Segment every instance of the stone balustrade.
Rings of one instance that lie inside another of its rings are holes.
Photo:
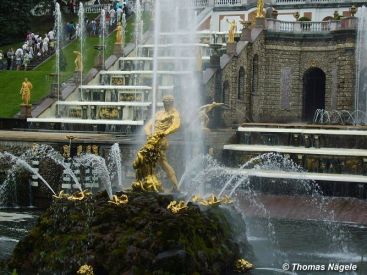
[[[271,19],[266,19],[266,29],[271,32],[280,32],[303,33],[318,33],[327,32],[346,29],[356,29],[357,25],[357,18],[353,17],[348,17],[341,20],[335,21],[323,21],[319,22],[315,21],[283,21]]]
[[[205,8],[209,6],[209,0],[190,0],[192,1],[192,5],[197,9],[201,9]]]
[[[241,6],[246,4],[247,2],[247,0],[215,0],[214,3],[215,7],[222,7],[237,6]]]
[[[85,13],[100,13],[104,8],[107,12],[110,8],[110,5],[108,4],[102,4],[100,5],[88,5],[84,6],[84,9]]]
[[[348,4],[355,3],[362,3],[366,1],[364,0],[272,0],[272,4],[275,5],[282,5],[309,4],[333,4],[350,3]]]

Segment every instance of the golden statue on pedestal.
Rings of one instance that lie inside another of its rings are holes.
[[[162,191],[162,186],[155,174],[154,169],[157,163],[161,165],[173,186],[175,192],[178,188],[178,184],[175,172],[168,162],[166,154],[166,150],[168,149],[168,141],[167,136],[177,131],[180,127],[180,116],[178,112],[174,107],[174,98],[171,96],[166,96],[163,98],[164,110],[157,112],[154,119],[152,119],[145,125],[144,130],[148,137],[147,142],[139,151],[135,160],[133,166],[136,171],[136,180],[133,184],[133,188],[139,188],[143,190],[156,191]]]
[[[229,21],[228,19],[226,20],[229,24],[228,36],[227,43],[233,43],[235,42],[234,38],[237,30],[237,24],[235,20]]]
[[[257,2],[256,17],[257,18],[263,18],[264,16],[263,12],[264,6],[264,0],[258,0]]]
[[[33,87],[32,83],[26,78],[25,78],[22,84],[19,95],[20,93],[22,97],[22,104],[25,105],[29,105],[30,101],[31,94],[31,90]]]
[[[120,22],[116,24],[118,25],[117,26],[115,30],[114,31],[116,32],[115,39],[115,44],[123,44],[123,37],[122,32],[123,34],[122,27],[122,26]]]
[[[79,71],[79,72],[83,71],[83,65],[81,55],[82,54],[78,51],[73,51],[73,52],[76,56],[75,61],[74,59],[75,67],[75,71]]]

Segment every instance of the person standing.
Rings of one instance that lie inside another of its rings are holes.
[[[3,70],[4,68],[4,55],[2,50],[0,50],[0,70]]]
[[[23,52],[22,48],[18,48],[15,53],[15,58],[16,70],[19,71],[22,64]]]
[[[10,48],[7,53],[7,70],[12,70],[13,67],[14,55],[15,54],[13,48]]]

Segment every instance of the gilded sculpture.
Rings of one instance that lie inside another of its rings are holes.
[[[117,25],[116,29],[114,31],[116,32],[115,37],[115,44],[123,44],[123,37],[122,32],[123,34],[122,27],[122,26],[120,22]]]
[[[264,0],[258,0],[257,2],[256,17],[257,18],[263,18],[264,16],[263,12],[264,6]]]
[[[22,84],[22,86],[20,90],[20,93],[22,97],[22,104],[25,105],[29,105],[30,101],[31,94],[31,90],[33,87],[32,83],[26,78],[25,78]]]
[[[132,188],[136,190],[147,191],[151,191],[158,192],[163,191],[162,185],[155,173],[155,168],[157,163],[161,157],[161,151],[160,144],[163,134],[157,133],[148,137],[146,144],[139,150],[135,159],[133,163],[133,167],[136,171],[136,180],[132,183]]]
[[[174,133],[180,128],[181,124],[180,115],[174,107],[174,100],[173,96],[165,96],[163,99],[164,110],[160,111],[156,113],[154,119],[151,119],[144,127],[145,134],[148,136],[148,141],[146,145],[149,149],[153,149],[152,146],[159,152],[157,161],[165,172],[173,187],[173,191],[176,191],[178,184],[175,172],[171,166],[168,162],[166,154],[168,147],[168,140],[167,136]]]
[[[75,67],[75,71],[77,71],[82,72],[83,70],[83,66],[81,54],[79,51],[73,51],[73,52],[76,56],[75,61],[74,59]]]
[[[227,43],[233,43],[236,41],[234,40],[237,29],[237,24],[235,20],[229,21],[228,19],[226,20],[229,24],[228,37]]]
[[[70,158],[70,146],[68,145],[63,145],[63,157],[66,159]]]

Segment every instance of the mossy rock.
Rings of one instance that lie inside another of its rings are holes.
[[[177,214],[173,214],[165,208],[174,198],[170,195],[151,193],[130,192],[126,193],[129,198],[128,204],[118,206],[108,203],[107,195],[102,193],[84,200],[74,202],[63,200],[54,201],[50,208],[39,218],[37,224],[26,238],[18,243],[8,264],[10,270],[16,268],[19,273],[51,273],[75,274],[79,267],[85,264],[92,265],[96,274],[145,274],[227,274],[232,272],[234,263],[241,255],[239,246],[235,241],[233,228],[228,222],[226,217],[230,216],[223,207],[203,208],[193,204],[189,204],[188,208]]]

